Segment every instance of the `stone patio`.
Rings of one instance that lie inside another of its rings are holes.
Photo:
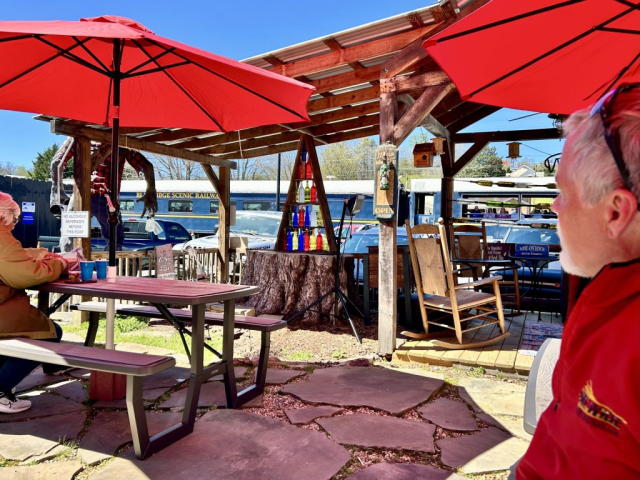
[[[37,369],[18,389],[33,402],[33,408],[20,414],[0,416],[0,477],[4,479],[42,478],[71,479],[81,472],[83,478],[115,480],[195,478],[235,479],[329,479],[458,480],[470,474],[492,473],[492,478],[507,478],[507,470],[525,451],[531,438],[522,428],[524,386],[488,378],[463,378],[457,387],[445,387],[444,375],[418,370],[387,368],[358,363],[364,366],[311,366],[305,369],[270,368],[266,374],[270,385],[263,396],[237,410],[225,410],[224,386],[217,378],[203,385],[199,413],[193,433],[142,462],[134,458],[124,401],[92,403],[87,396],[89,373],[78,369],[59,375],[45,375]],[[148,404],[147,418],[151,435],[179,422],[187,390],[188,369],[177,367],[144,380],[144,396]],[[239,388],[251,382],[256,370],[251,366],[236,366]]]

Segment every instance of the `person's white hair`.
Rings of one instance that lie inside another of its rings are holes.
[[[0,192],[0,224],[5,225],[10,225],[14,223],[15,219],[19,218],[20,214],[20,208],[10,195],[2,192]]]
[[[607,193],[617,188],[624,188],[623,180],[604,137],[604,127],[599,112],[590,117],[591,107],[572,114],[565,123],[565,134],[576,134],[573,146],[574,153],[579,159],[579,166],[574,173],[576,182],[580,187],[580,199],[588,205],[593,205]],[[615,101],[615,109],[612,118],[612,130],[619,132],[620,144],[623,160],[629,172],[634,195],[640,200],[640,89],[636,88],[626,92],[621,93]]]

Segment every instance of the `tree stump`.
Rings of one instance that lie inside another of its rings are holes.
[[[335,255],[318,253],[278,252],[263,250],[249,250],[243,272],[242,284],[258,286],[262,289],[259,294],[239,300],[243,305],[255,308],[257,315],[262,314],[282,315],[285,321],[315,301],[334,287],[334,270],[336,263]],[[356,301],[357,295],[354,279],[354,258],[345,258],[340,274],[340,282],[342,290],[352,301]],[[303,317],[306,324],[318,323],[323,315],[333,313],[335,295],[331,295],[313,308],[305,313]],[[338,312],[343,311],[340,304]]]

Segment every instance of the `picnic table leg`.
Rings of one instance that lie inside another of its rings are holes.
[[[85,339],[84,346],[94,347],[95,343],[95,339],[99,325],[99,320],[100,316],[99,312],[95,312],[91,311],[93,312],[89,312],[89,325]]]
[[[192,345],[191,352],[191,372],[183,417],[183,424],[186,424],[192,431],[194,426],[201,386],[204,380],[203,368],[204,358],[204,335],[205,305],[194,305],[192,312],[192,330],[191,341]]]
[[[235,299],[224,301],[223,339],[223,343],[222,360],[226,366],[226,371],[223,375],[227,404],[227,408],[234,408],[238,399],[233,362],[234,340],[235,304]]]
[[[127,378],[126,403],[130,426],[134,447],[134,451],[137,458],[144,459],[149,453],[150,439],[146,420],[142,395],[142,390],[143,378],[130,375]]]
[[[263,393],[266,383],[266,377],[268,366],[268,362],[270,350],[270,332],[262,332],[261,339],[261,345],[259,361],[257,369],[255,384],[251,385],[240,392],[237,397],[236,406],[240,406],[257,397]]]

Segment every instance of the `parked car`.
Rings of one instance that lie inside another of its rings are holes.
[[[343,242],[348,238],[355,233],[368,230],[376,227],[376,224],[368,224],[355,223],[343,225],[341,238]],[[339,236],[339,226],[334,228],[334,234],[336,238]]]
[[[238,237],[248,237],[248,247],[252,249],[273,249],[276,243],[278,231],[282,217],[282,212],[250,211],[237,211],[235,224],[230,227],[230,235]],[[174,250],[183,250],[190,247],[195,248],[218,248],[218,235],[210,235],[191,240],[174,246]]]
[[[140,251],[149,250],[162,245],[169,244],[174,245],[191,240],[191,236],[187,230],[180,224],[176,222],[156,219],[156,221],[162,230],[157,234],[145,231],[146,221],[136,220],[126,220],[123,222],[124,226],[124,237],[123,250],[132,251]],[[92,237],[91,241],[92,249],[98,251],[105,250],[107,246],[107,241],[103,238],[99,227],[92,228]],[[59,247],[60,237],[54,236],[42,236],[38,239],[40,247],[47,248],[50,252]]]

